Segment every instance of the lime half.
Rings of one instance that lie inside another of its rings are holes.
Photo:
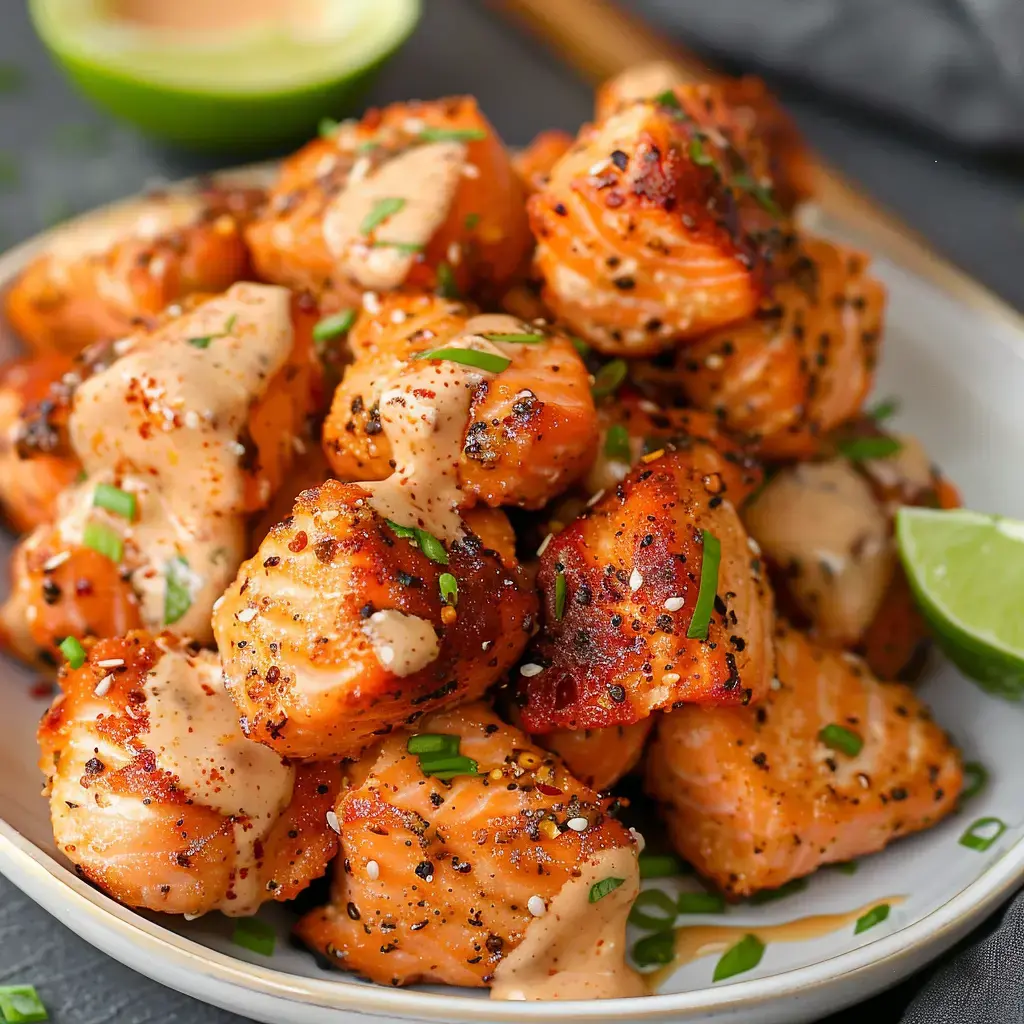
[[[898,510],[895,533],[902,561],[921,609],[946,654],[965,673],[985,689],[1011,699],[1024,698],[1024,522],[962,510],[942,511],[910,507]]]
[[[75,0],[30,0],[31,16],[42,39],[81,90],[100,105],[151,134],[177,142],[209,149],[254,149],[313,135],[319,118],[343,114],[369,84],[374,73],[408,36],[420,15],[420,0]]]

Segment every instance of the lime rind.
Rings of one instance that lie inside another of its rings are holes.
[[[916,599],[942,650],[963,672],[987,690],[1014,701],[1024,698],[1024,578],[1024,522],[962,510],[941,511],[906,507],[897,513],[896,534],[901,558]]]

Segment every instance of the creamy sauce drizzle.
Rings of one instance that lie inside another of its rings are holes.
[[[219,657],[208,651],[192,657],[176,651],[164,653],[144,683],[149,725],[137,740],[156,754],[159,767],[177,778],[177,786],[196,802],[232,819],[236,851],[232,889],[235,898],[224,902],[219,909],[228,914],[242,916],[254,913],[261,903],[262,889],[256,850],[291,801],[296,772],[268,747],[247,740],[239,730],[237,710],[224,690]]]
[[[433,626],[428,620],[393,609],[374,612],[363,625],[363,632],[368,637],[379,663],[396,676],[405,677],[418,671],[435,660],[440,652],[439,640]]]
[[[522,941],[497,967],[490,994],[492,999],[519,1000],[620,998],[646,995],[645,981],[626,961],[626,919],[640,886],[635,850],[629,846],[603,850],[581,866],[580,877],[569,879],[548,905],[544,914],[530,922]],[[608,877],[624,878],[624,883],[593,904],[588,900],[593,884]]]
[[[678,928],[675,933],[675,955],[672,963],[644,976],[647,994],[654,994],[676,969],[699,958],[724,952],[748,934],[756,935],[766,946],[772,943],[809,941],[833,933],[854,923],[870,910],[882,904],[897,905],[905,901],[904,895],[877,899],[849,912],[811,916],[777,925],[701,925]]]
[[[446,220],[460,182],[467,148],[460,142],[436,142],[412,147],[389,160],[367,177],[349,183],[327,208],[322,222],[325,242],[345,273],[363,287],[379,291],[394,290],[404,281],[418,253],[407,250],[407,246],[424,247]],[[363,232],[362,224],[382,199],[402,199],[405,205],[371,230],[372,240]]]

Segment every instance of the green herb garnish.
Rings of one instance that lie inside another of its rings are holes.
[[[890,457],[901,450],[902,444],[894,438],[883,436],[875,436],[849,439],[837,442],[837,449],[839,453],[851,461],[856,462]]]
[[[776,217],[781,216],[781,212],[773,197],[771,190],[754,180],[750,174],[736,174],[731,181],[731,186],[747,193],[767,212]]]
[[[961,836],[958,844],[977,851],[984,851],[990,848],[993,844],[1006,831],[1007,826],[1001,819],[994,817],[982,817],[973,822]],[[989,831],[995,826],[995,831]]]
[[[420,768],[423,774],[447,781],[458,776],[471,776],[479,774],[479,769],[476,761],[463,755],[451,756],[431,756],[425,755],[420,757]]]
[[[748,902],[752,905],[761,905],[791,896],[806,889],[808,884],[806,878],[795,878],[774,889],[763,889],[750,896]]]
[[[467,214],[464,220],[464,229],[471,232],[479,223],[481,218],[479,213],[472,212]]]
[[[415,358],[450,361],[493,373],[502,373],[511,363],[511,359],[488,352],[471,349],[455,348],[441,348],[418,354]]]
[[[668,89],[654,97],[654,102],[662,106],[670,107],[676,110],[681,110],[683,109],[679,99],[673,90]]]
[[[399,538],[414,541],[428,558],[436,563],[444,565],[448,564],[448,555],[441,541],[428,532],[417,527],[408,527],[402,526],[388,519],[387,523]]]
[[[58,646],[71,668],[76,669],[80,668],[86,661],[86,652],[84,648],[77,638],[70,636],[64,639]]]
[[[886,920],[890,912],[890,904],[884,903],[873,908],[857,919],[854,930],[855,934],[859,934]]]
[[[557,571],[555,578],[555,616],[557,621],[561,621],[564,616],[567,594],[567,584],[565,574],[561,571]]]
[[[456,577],[450,573],[441,573],[439,580],[439,587],[442,599],[447,604],[453,606],[457,605],[458,597],[458,586]]]
[[[863,740],[860,735],[836,723],[830,723],[821,729],[818,734],[818,739],[829,748],[843,753],[851,757],[858,756],[863,746]]]
[[[615,393],[628,376],[628,366],[624,359],[614,359],[601,366],[595,375],[594,382],[591,389],[594,398],[601,398],[609,396]]]
[[[322,343],[348,332],[354,324],[357,318],[357,312],[352,309],[346,309],[322,318],[313,328],[312,335],[314,341]]]
[[[411,527],[405,527],[389,519],[385,519],[388,525],[399,538],[416,540],[416,529]]]
[[[893,397],[889,397],[878,402],[866,410],[866,415],[872,419],[877,423],[890,418],[898,412],[900,407],[900,401]]]
[[[429,142],[446,141],[480,141],[487,138],[487,132],[482,129],[449,129],[437,127],[428,127],[419,132],[418,140]]]
[[[962,802],[978,794],[988,782],[989,774],[986,768],[978,762],[968,762],[963,765],[963,773],[970,779],[961,792],[959,798]]]
[[[687,873],[687,865],[679,858],[672,854],[657,854],[644,852],[639,855],[638,862],[640,878],[645,879],[671,877]]]
[[[856,873],[858,866],[857,860],[850,860],[852,861],[836,862],[830,865],[833,868],[846,875],[852,875]]]
[[[621,424],[615,424],[608,428],[605,438],[604,453],[607,458],[629,464],[632,460],[632,452],[628,430]]]
[[[92,503],[94,507],[101,507],[131,522],[135,518],[137,509],[137,499],[135,495],[106,483],[100,483],[95,487]]]
[[[333,136],[339,127],[341,122],[329,117],[324,117],[319,121],[318,128],[318,133],[321,138],[327,138]]]
[[[256,918],[240,918],[236,920],[232,936],[232,942],[236,945],[264,956],[272,956],[274,952],[276,943],[276,934],[274,928]]]
[[[25,82],[25,75],[21,67],[9,62],[4,61],[0,63],[0,93],[10,93],[20,90],[23,86]]]
[[[628,921],[635,926],[654,931],[659,931],[672,926],[678,913],[676,901],[667,894],[658,889],[649,889],[639,893],[630,911]],[[648,909],[661,911],[656,914],[646,913]]]
[[[35,1024],[49,1020],[47,1011],[34,986],[1,986],[0,991],[0,1015],[6,1024]]]
[[[233,314],[226,320],[221,332],[205,336],[194,337],[187,339],[189,344],[196,348],[204,350],[208,348],[212,340],[230,336],[236,322],[237,316]]]
[[[192,597],[190,586],[190,569],[187,560],[180,555],[165,563],[164,625],[171,625],[179,621],[191,607]]]
[[[408,738],[406,750],[411,754],[418,755],[433,755],[454,756],[458,754],[460,743],[460,736],[448,734],[429,734],[416,734]]]
[[[665,930],[646,936],[635,943],[632,950],[632,956],[636,964],[640,967],[671,964],[675,955],[675,936],[673,931]]]
[[[715,914],[725,913],[725,900],[719,893],[703,892],[688,892],[678,895],[676,909],[678,914],[696,914],[700,913]]]
[[[534,344],[541,344],[547,341],[546,335],[536,333],[510,333],[488,332],[481,335],[491,342],[501,343]]]
[[[721,550],[720,540],[708,530],[702,529],[703,553],[698,594],[692,617],[686,633],[687,639],[699,639],[703,640],[707,638],[717,590]]]
[[[715,968],[712,981],[717,982],[751,970],[758,966],[763,956],[765,946],[762,941],[754,934],[748,934],[722,955]]]
[[[622,878],[612,877],[607,877],[593,884],[590,890],[589,897],[589,903],[594,904],[622,885],[626,881]]]
[[[115,563],[120,563],[123,557],[124,548],[122,537],[113,529],[105,524],[91,522],[86,524],[83,533],[83,542],[85,546],[108,558]]]
[[[450,264],[445,261],[441,261],[436,268],[437,286],[437,292],[441,297],[454,300],[460,299],[462,296],[455,279],[454,272]]]
[[[691,138],[688,151],[691,161],[695,164],[702,167],[715,167],[715,158],[705,150],[702,137],[695,135]]]
[[[374,229],[391,216],[397,213],[406,206],[407,199],[399,197],[385,197],[376,201],[361,223],[360,228],[361,234],[370,234]]]

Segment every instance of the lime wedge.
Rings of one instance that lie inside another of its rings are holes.
[[[39,35],[79,88],[101,106],[153,135],[206,149],[254,149],[314,134],[320,117],[341,115],[369,84],[375,71],[404,41],[418,21],[421,0],[262,0],[259,4],[235,0],[30,0],[30,11]]]
[[[906,507],[896,514],[896,535],[900,554],[917,601],[944,652],[966,674],[986,689],[1009,699],[1024,698],[1024,522],[962,510],[944,511]]]

